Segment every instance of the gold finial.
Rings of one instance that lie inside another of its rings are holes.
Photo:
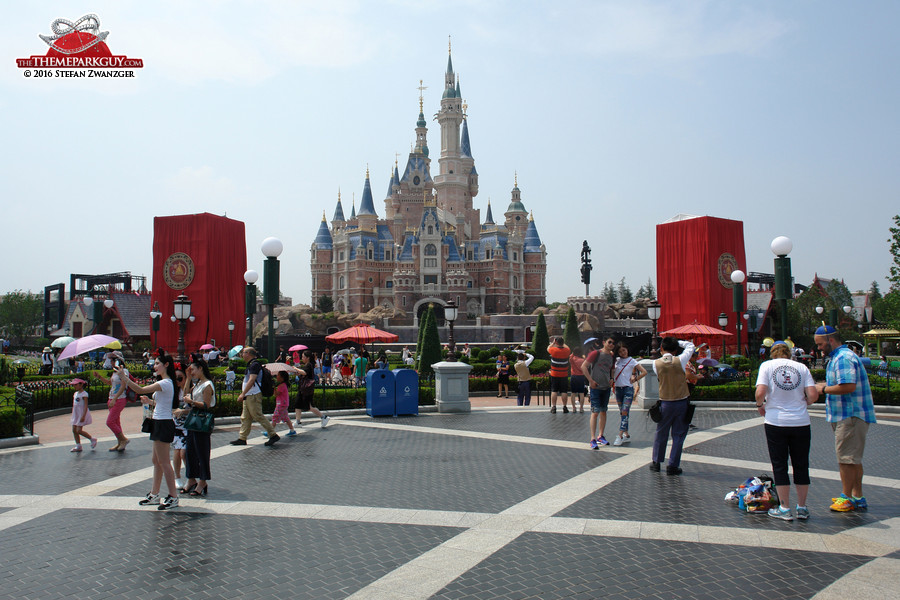
[[[398,166],[399,156],[400,155],[399,153],[395,153],[395,166]]]
[[[451,37],[452,36],[448,35],[448,54],[451,54]]]
[[[339,185],[338,194],[338,202],[342,201],[341,200],[341,192],[340,187]]]
[[[324,210],[323,211],[322,222],[326,222],[326,214]]]
[[[514,187],[517,187],[517,171],[514,171]]]
[[[427,86],[423,86],[423,80],[420,79],[420,84],[417,89],[420,91],[419,97],[419,101],[420,113],[424,112],[423,111],[423,94],[424,90],[428,89]]]
[[[463,118],[466,118],[467,116],[467,104],[465,100],[464,99],[462,106],[463,114]]]
[[[534,219],[533,214],[533,210],[532,210],[529,215],[529,221],[532,222],[533,222]]]
[[[353,192],[352,195],[352,208],[356,209],[355,208],[355,192]]]
[[[367,162],[366,171],[366,178],[368,181],[369,177],[369,166]]]

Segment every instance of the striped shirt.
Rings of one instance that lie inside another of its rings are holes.
[[[846,345],[842,345],[829,355],[830,360],[826,372],[826,385],[830,386],[851,383],[856,385],[854,391],[845,395],[826,394],[826,421],[831,422],[838,422],[852,417],[856,417],[868,423],[876,423],[873,399],[866,371],[855,353],[850,350]]]
[[[548,348],[551,359],[550,377],[565,378],[569,376],[569,358],[571,354],[571,350],[566,346],[561,347],[553,345]]]

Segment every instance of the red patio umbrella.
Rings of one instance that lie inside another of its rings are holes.
[[[715,337],[732,336],[729,332],[706,325],[700,324],[696,322],[674,328],[660,333],[660,335],[667,336],[711,336]]]
[[[342,343],[352,341],[362,344],[377,342],[387,343],[388,342],[396,342],[400,339],[398,335],[383,331],[364,323],[360,323],[349,328],[333,334],[326,336],[326,341],[333,343]]]

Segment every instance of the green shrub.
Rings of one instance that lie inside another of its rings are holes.
[[[0,438],[18,437],[22,435],[25,417],[25,411],[18,407],[10,406],[0,409]]]

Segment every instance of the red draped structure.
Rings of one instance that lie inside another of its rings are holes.
[[[718,316],[724,311],[730,320],[724,330],[734,334],[736,315],[733,311],[733,289],[730,274],[734,269],[746,270],[742,221],[708,217],[687,217],[657,225],[657,297],[662,308],[657,330],[662,331],[695,322],[718,327]],[[742,337],[746,338],[746,328],[742,322]],[[729,338],[728,342],[735,345],[735,338]],[[743,302],[746,308],[746,289]],[[720,344],[722,338],[715,338]],[[703,339],[709,343],[714,341]]]
[[[171,321],[174,300],[183,292],[192,301],[191,312],[197,318],[192,322],[187,322],[185,333],[185,346],[187,351],[193,351],[214,339],[217,346],[226,346],[229,342],[228,321],[234,321],[233,339],[235,344],[242,343],[246,338],[244,282],[243,275],[246,269],[245,223],[207,213],[154,218],[152,290],[152,302],[157,302],[162,313],[158,335],[158,344],[174,355],[178,339],[178,323]]]

